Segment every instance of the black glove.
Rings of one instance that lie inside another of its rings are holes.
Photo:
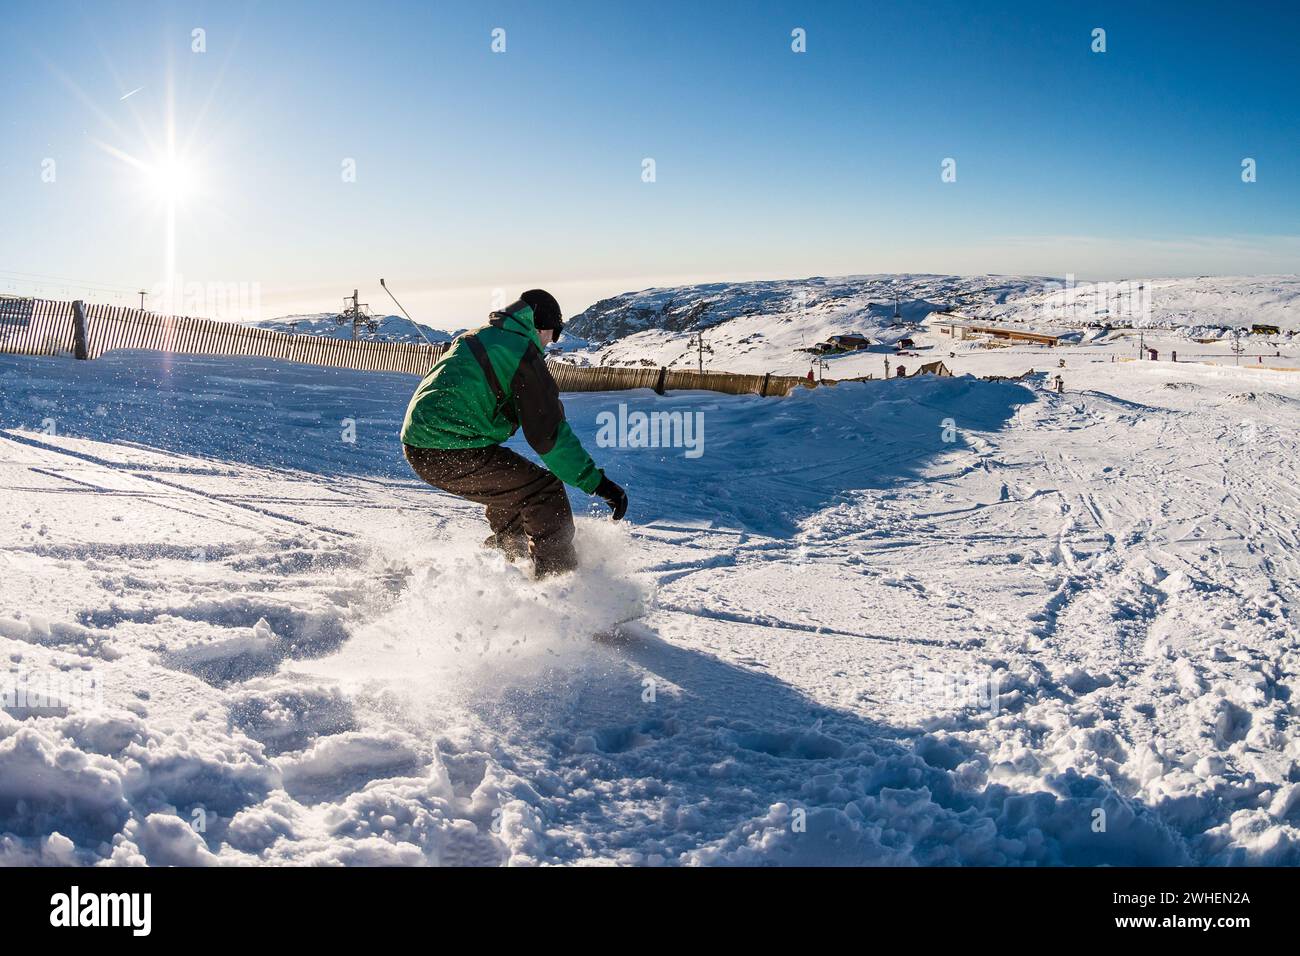
[[[602,476],[602,480],[593,493],[603,499],[613,511],[612,520],[617,521],[623,518],[628,506],[628,497],[624,489],[606,477]]]

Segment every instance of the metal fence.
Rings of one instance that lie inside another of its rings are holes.
[[[113,350],[140,349],[194,355],[248,356],[364,371],[424,375],[445,352],[448,346],[334,338],[286,333],[214,320],[164,315],[129,308],[35,299],[0,298],[0,352],[40,355],[70,354],[83,359],[95,359]],[[562,362],[547,361],[561,391],[604,391],[649,388],[661,393],[671,390],[707,390],[730,394],[786,396],[797,386],[834,383],[833,379],[817,383],[801,377],[707,371],[672,370],[662,367],[585,367]]]

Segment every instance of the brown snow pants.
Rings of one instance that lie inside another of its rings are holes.
[[[538,577],[573,570],[577,563],[573,542],[574,523],[564,484],[548,471],[499,444],[482,448],[448,450],[420,448],[403,444],[404,455],[416,474],[430,485],[486,507],[486,517],[494,535],[486,542],[513,557],[531,554]]]

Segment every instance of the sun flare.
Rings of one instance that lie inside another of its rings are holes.
[[[196,184],[193,167],[176,157],[167,157],[147,168],[148,187],[156,197],[169,203],[181,202],[194,193]]]

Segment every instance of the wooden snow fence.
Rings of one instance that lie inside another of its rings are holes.
[[[80,359],[94,359],[114,350],[138,349],[180,354],[254,357],[355,370],[423,376],[446,351],[448,346],[300,335],[215,320],[158,314],[138,309],[37,299],[0,297],[0,352],[39,355],[70,354]],[[813,383],[802,377],[668,369],[663,367],[582,366],[547,360],[561,392],[612,391],[646,388],[658,391],[704,390],[736,395],[787,396],[794,388],[837,384],[833,379]]]
[[[180,354],[255,357],[358,370],[423,375],[445,350],[445,346],[298,335],[216,320],[166,315],[131,308],[29,299],[0,299],[0,352],[41,355],[70,354],[82,359],[94,359],[114,350],[139,349]]]
[[[75,347],[72,303],[5,297],[0,299],[0,352],[40,355],[50,355],[73,352]]]
[[[677,370],[659,367],[578,366],[563,362],[547,361],[561,391],[604,391],[649,388],[661,394],[667,391],[704,390],[738,395],[785,396],[796,386],[812,384],[800,377],[706,371]]]

